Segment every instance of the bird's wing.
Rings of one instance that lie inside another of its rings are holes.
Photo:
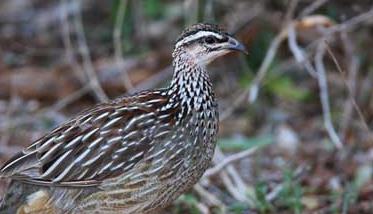
[[[98,185],[105,179],[117,176],[129,170],[144,157],[152,146],[153,136],[162,130],[155,129],[157,123],[173,119],[164,117],[160,122],[156,110],[167,104],[167,98],[160,93],[144,93],[134,97],[119,99],[109,104],[104,104],[97,106],[55,129],[49,134],[38,140],[7,162],[0,170],[0,177],[7,177],[41,185],[92,186]],[[168,113],[169,117],[173,117],[172,111]]]

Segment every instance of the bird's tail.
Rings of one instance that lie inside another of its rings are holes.
[[[5,195],[0,205],[0,214],[30,214],[53,213],[47,205],[49,200],[49,195],[47,191],[40,189],[40,187],[33,185],[17,181],[12,181],[9,186]]]

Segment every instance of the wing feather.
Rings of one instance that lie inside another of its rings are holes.
[[[58,127],[9,160],[0,170],[0,177],[8,177],[30,183],[41,185],[64,186],[92,186],[99,185],[104,179],[117,176],[123,173],[123,170],[130,170],[134,165],[142,160],[151,147],[152,136],[157,134],[154,126],[157,122],[157,114],[156,109],[166,104],[167,98],[160,92],[144,92],[139,96],[119,99],[107,104],[101,104],[64,124]]]

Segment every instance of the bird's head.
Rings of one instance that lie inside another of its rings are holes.
[[[226,54],[232,51],[239,51],[247,53],[245,46],[236,39],[231,35],[220,28],[216,25],[210,24],[195,24],[186,29],[181,35],[178,39],[175,45],[175,50],[174,54],[180,53],[187,54],[189,58],[192,58],[194,62],[202,66],[207,64],[212,61],[218,57]]]

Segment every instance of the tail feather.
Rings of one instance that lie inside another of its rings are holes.
[[[7,162],[1,167],[0,168],[0,177],[7,177],[11,176],[15,173],[19,173],[20,172],[24,175],[30,176],[34,173],[35,173],[32,169],[37,165],[35,153],[28,153],[26,154],[22,152],[20,152]]]
[[[5,195],[0,205],[0,214],[16,214],[47,213],[51,213],[46,206],[48,204],[49,196],[47,190],[42,190],[38,187],[33,185],[16,181],[12,181],[8,187],[8,191]]]

